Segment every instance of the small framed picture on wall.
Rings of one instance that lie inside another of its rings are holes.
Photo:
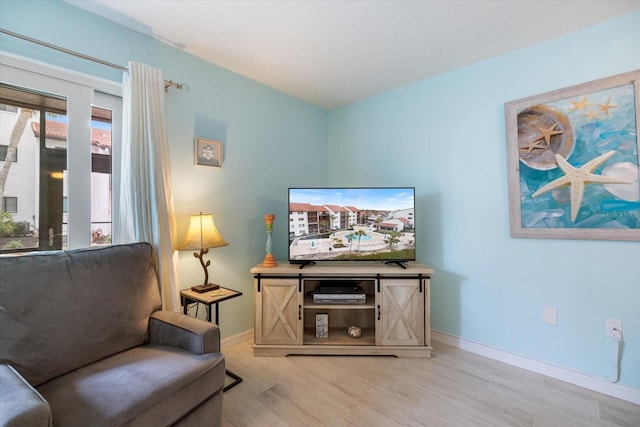
[[[223,158],[222,151],[222,142],[203,138],[195,138],[195,165],[214,167],[221,167]]]

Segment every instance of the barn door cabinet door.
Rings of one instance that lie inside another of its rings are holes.
[[[427,292],[427,287],[423,278],[394,278],[394,279],[380,279],[380,291],[377,295],[378,299],[377,304],[376,344],[390,346],[425,346],[425,307]]]
[[[260,345],[264,344],[281,345],[297,345],[302,344],[303,331],[302,312],[302,294],[299,290],[299,280],[293,279],[260,278],[255,287],[255,343]]]

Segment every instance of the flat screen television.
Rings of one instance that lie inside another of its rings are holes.
[[[415,187],[337,187],[333,188],[288,188],[289,237],[288,256],[290,263],[299,264],[314,263],[318,261],[380,261],[401,264],[416,259]]]

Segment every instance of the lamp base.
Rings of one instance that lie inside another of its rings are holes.
[[[211,283],[209,283],[205,285],[205,284],[193,286],[192,285],[191,290],[198,293],[202,293],[214,290],[219,289],[220,285]]]

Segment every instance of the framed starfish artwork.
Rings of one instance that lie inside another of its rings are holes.
[[[631,72],[511,102],[505,104],[507,143],[511,237],[538,238],[618,240],[640,241],[640,164],[639,160],[640,138],[638,134],[640,123],[640,69]]]
[[[222,142],[202,138],[195,138],[195,164],[200,166],[221,167],[222,165]]]

